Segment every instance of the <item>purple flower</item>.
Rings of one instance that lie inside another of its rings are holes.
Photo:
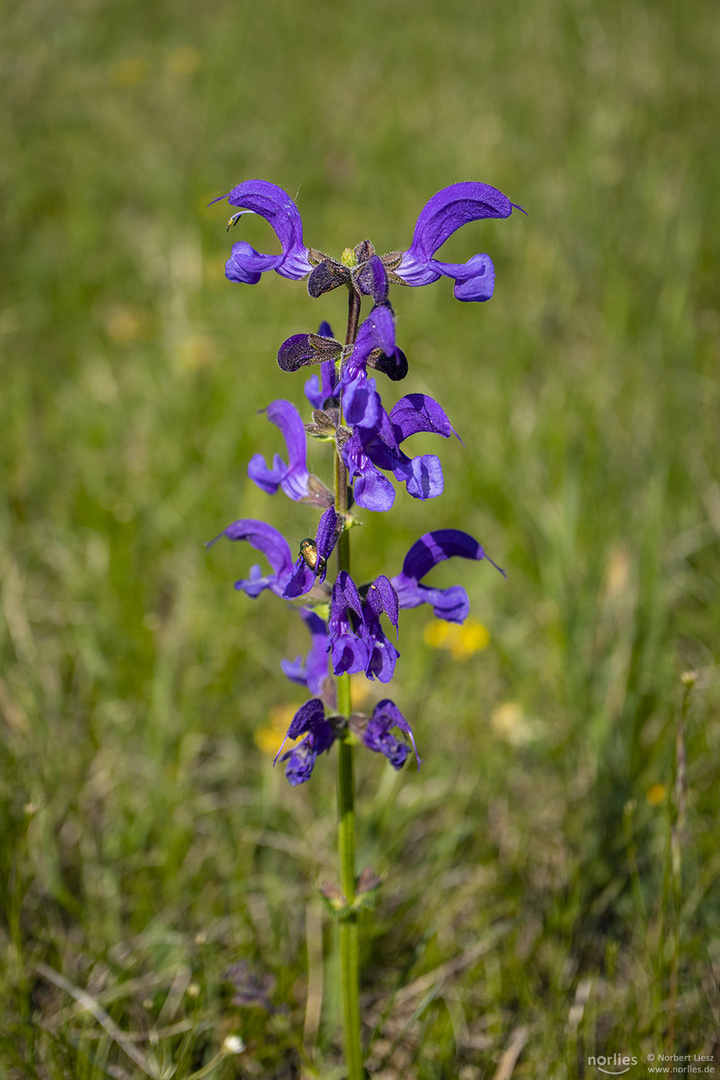
[[[254,213],[266,219],[277,235],[282,248],[282,255],[275,256],[257,252],[246,240],[233,244],[231,257],[226,264],[226,278],[242,283],[256,284],[264,271],[273,270],[286,278],[301,279],[310,273],[312,267],[308,259],[308,250],[303,243],[302,221],[297,207],[291,198],[278,186],[263,180],[249,180],[233,188],[226,197],[231,205],[244,208],[231,218],[229,224],[235,224],[244,213]]]
[[[332,493],[317,477],[309,473],[306,466],[306,437],[304,424],[297,409],[289,402],[281,399],[273,402],[266,409],[268,419],[279,427],[285,439],[288,455],[288,465],[278,454],[274,455],[272,468],[268,467],[264,457],[259,453],[253,456],[248,466],[248,476],[267,494],[275,494],[279,487],[292,500],[327,508],[333,501]]]
[[[360,326],[352,352],[345,366],[343,374],[343,382],[350,381],[368,366],[378,369],[394,381],[399,381],[406,376],[408,368],[407,360],[404,353],[396,344],[394,311],[389,303],[385,302],[375,305]]]
[[[333,587],[328,630],[332,666],[335,674],[364,672],[369,679],[377,678],[382,682],[387,682],[392,678],[398,655],[396,648],[387,638],[380,623],[380,615],[385,613],[397,630],[399,609],[395,591],[387,577],[381,575],[368,587],[366,599],[362,599],[357,587],[347,571],[341,571]]]
[[[290,580],[293,566],[293,562],[289,546],[285,538],[274,528],[264,522],[253,519],[241,519],[228,526],[224,531],[206,545],[210,548],[222,535],[233,541],[244,540],[266,556],[273,570],[273,574],[263,575],[260,565],[254,565],[251,569],[249,578],[235,582],[234,588],[253,598],[258,597],[265,589],[269,589],[278,596],[282,596]]]
[[[274,455],[272,468],[268,467],[263,456],[259,454],[254,455],[248,466],[248,475],[262,490],[269,494],[275,494],[279,486],[292,499],[298,501],[308,493],[308,482],[309,474],[306,467],[306,441],[303,421],[294,405],[284,400],[276,400],[266,410],[268,419],[279,427],[285,439],[288,454],[289,464],[285,463],[278,453]]]
[[[357,504],[366,509],[381,511],[390,509],[394,500],[394,490],[390,482],[379,473],[380,469],[392,472],[396,479],[405,483],[408,493],[415,498],[424,500],[441,495],[444,484],[440,460],[434,455],[424,455],[410,459],[400,448],[400,444],[412,435],[422,432],[430,432],[447,437],[456,433],[440,405],[427,395],[411,394],[400,399],[388,415],[381,406],[379,418],[373,428],[358,427],[343,446],[342,454],[354,483],[354,497]]]
[[[296,786],[307,781],[310,777],[316,760],[319,754],[328,750],[337,736],[329,722],[325,719],[323,703],[318,698],[313,698],[302,706],[295,715],[273,763],[276,764],[287,738],[296,739],[306,733],[306,738],[281,758],[281,762],[288,761],[285,774],[291,785]]]
[[[420,584],[421,580],[432,568],[448,558],[455,556],[477,560],[487,559],[504,577],[506,573],[487,556],[480,544],[468,534],[455,529],[441,529],[424,534],[410,549],[406,555],[401,573],[390,580],[396,591],[400,608],[412,608],[425,603],[431,604],[436,617],[450,622],[463,623],[469,612],[469,602],[465,590],[460,586],[454,586],[444,589],[431,588]]]
[[[507,218],[514,208],[522,210],[497,189],[479,182],[461,182],[445,188],[433,196],[422,210],[416,223],[410,248],[404,252],[400,263],[393,273],[407,285],[416,286],[426,285],[438,280],[441,275],[455,279],[454,296],[463,301],[486,301],[492,296],[495,276],[493,263],[487,254],[478,254],[463,264],[445,263],[434,258],[435,253],[455,231],[467,223],[486,218]]]
[[[411,727],[391,700],[385,699],[377,704],[361,735],[362,742],[371,751],[382,753],[398,771],[404,764],[408,754],[407,746],[398,740],[391,732],[391,728],[396,727],[409,737],[416,757],[418,770],[422,763],[417,751]]]
[[[286,660],[281,660],[281,668],[288,679],[306,687],[314,695],[320,695],[325,681],[328,676],[328,639],[326,623],[314,611],[304,608],[299,613],[311,635],[311,644],[305,662],[300,656],[293,662]]]
[[[340,520],[335,512],[334,507],[330,506],[323,514],[318,524],[315,540],[305,539],[301,545],[301,551],[293,569],[293,573],[282,594],[284,599],[294,599],[309,592],[317,581],[322,583],[326,577],[327,562],[337,539]]]
[[[395,318],[391,306],[385,302],[376,304],[361,325],[351,353],[344,365],[338,388],[343,391],[342,400],[345,419],[350,426],[372,428],[377,424],[382,409],[380,397],[375,388],[375,379],[367,379],[367,366],[383,371],[392,381],[399,381],[407,375],[408,365],[405,355],[395,342]]]
[[[348,468],[353,485],[353,495],[355,503],[365,509],[381,512],[389,510],[393,504],[396,492],[389,480],[375,467],[364,449],[360,435],[357,431],[343,446],[342,457]]]

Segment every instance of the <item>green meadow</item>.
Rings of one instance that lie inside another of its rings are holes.
[[[463,179],[496,185],[528,213],[466,226],[441,251],[455,262],[485,250],[497,267],[491,303],[458,304],[449,281],[390,293],[410,370],[405,384],[382,383],[383,400],[418,391],[439,399],[465,443],[417,435],[407,449],[441,455],[445,494],[423,504],[399,491],[390,515],[366,513],[352,536],[355,579],[398,573],[411,542],[433,527],[466,529],[507,572],[507,582],[487,563],[449,562],[433,571],[431,584],[466,586],[475,623],[465,647],[433,637],[427,607],[401,613],[398,672],[390,687],[369,684],[369,702],[390,694],[413,726],[424,765],[395,773],[379,755],[358,755],[358,859],[385,879],[362,929],[362,1006],[370,1076],[424,1080],[597,1077],[597,1057],[634,1056],[628,1077],[647,1076],[647,1055],[699,1055],[720,1069],[719,649],[720,645],[720,148],[718,130],[720,20],[712,1],[527,0],[520,6],[420,0],[332,2],[9,0],[3,5],[0,185],[0,433],[0,1077],[16,1080],[341,1078],[339,958],[316,885],[335,876],[335,761],[321,756],[310,783],[293,790],[271,763],[282,729],[306,695],[280,674],[279,660],[305,652],[307,635],[295,613],[267,592],[254,601],[232,589],[258,559],[246,544],[203,545],[238,517],[264,518],[295,542],[314,530],[313,512],[248,482],[248,458],[285,449],[260,409],[281,396],[302,407],[305,373],[283,374],[274,360],[280,342],[325,320],[344,332],[343,290],[312,301],[303,285],[267,273],[256,287],[227,283],[223,264],[236,238],[276,251],[267,223],[247,217],[227,236],[228,203],[208,204],[245,178],[263,177],[287,189],[302,211],[305,242],[335,256],[369,236],[379,253],[408,247],[419,210],[436,190]],[[310,467],[331,482],[320,445]]]

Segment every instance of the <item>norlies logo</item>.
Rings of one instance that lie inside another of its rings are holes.
[[[637,1065],[638,1060],[636,1056],[632,1056],[625,1054],[615,1053],[610,1056],[603,1055],[595,1056],[589,1056],[587,1060],[587,1064],[596,1066],[598,1070],[608,1075],[618,1076],[628,1072],[631,1066]]]

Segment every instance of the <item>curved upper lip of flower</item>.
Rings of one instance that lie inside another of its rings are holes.
[[[463,264],[446,263],[434,258],[435,253],[455,231],[467,223],[486,218],[507,218],[514,209],[522,209],[496,188],[479,182],[465,181],[444,188],[430,199],[421,212],[416,223],[410,248],[403,252],[401,262],[394,271],[394,276],[408,285],[417,286],[433,283],[441,276],[449,276],[455,280],[455,296],[463,300],[486,300],[492,295],[494,280],[494,267],[488,255],[477,255]]]
[[[271,525],[255,519],[239,519],[230,525],[205,546],[213,546],[222,535],[232,541],[244,540],[267,557],[272,568],[273,574],[263,576],[259,566],[253,567],[250,578],[236,582],[235,588],[256,596],[267,587],[277,595],[281,595],[291,577],[293,562],[289,546],[285,538]]]
[[[256,282],[264,271],[274,269],[282,276],[296,280],[304,277],[313,269],[308,259],[308,250],[303,241],[303,232],[301,216],[295,203],[283,189],[267,181],[255,179],[246,181],[236,186],[225,196],[231,205],[243,208],[241,212],[251,212],[263,217],[273,229],[282,247],[282,254],[278,256],[260,253],[244,241],[234,244],[232,258],[227,262],[226,275],[237,280],[250,283]],[[230,221],[233,225],[242,214],[232,216]]]
[[[461,586],[452,586],[446,589],[429,588],[421,584],[422,579],[439,563],[455,556],[478,561],[487,560],[506,578],[505,571],[496,564],[473,537],[463,531],[452,529],[440,529],[425,534],[414,543],[406,554],[401,572],[390,580],[397,594],[400,609],[410,608],[431,602],[436,616],[454,622],[463,622],[469,611],[467,595]]]

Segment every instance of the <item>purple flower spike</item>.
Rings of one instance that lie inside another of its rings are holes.
[[[418,754],[412,730],[400,711],[390,699],[384,699],[377,704],[362,735],[362,740],[365,746],[372,751],[381,753],[386,757],[397,771],[404,765],[408,752],[406,745],[398,741],[390,729],[395,726],[410,739],[416,758],[418,770],[422,762]]]
[[[328,750],[335,739],[335,732],[324,716],[324,708],[320,699],[314,698],[302,705],[295,715],[286,735],[273,763],[276,764],[287,738],[296,739],[307,733],[305,739],[281,758],[281,762],[288,761],[285,773],[290,785],[296,786],[307,781],[310,777],[316,760],[319,754]]]
[[[214,544],[223,536],[232,541],[244,540],[266,556],[274,572],[269,575],[263,575],[260,566],[256,565],[252,567],[249,578],[235,582],[235,588],[253,598],[259,596],[266,588],[281,597],[290,579],[293,563],[289,545],[283,536],[275,529],[267,523],[253,519],[241,519],[228,526],[221,534],[207,544],[208,548]]]
[[[410,248],[404,254],[394,274],[408,285],[419,286],[430,284],[444,275],[455,279],[454,296],[461,301],[486,301],[492,296],[494,285],[494,267],[489,256],[482,254],[474,256],[464,264],[445,263],[434,258],[435,253],[455,231],[467,223],[486,218],[507,218],[514,208],[523,210],[514,204],[500,191],[488,185],[476,182],[462,182],[447,187],[433,196],[422,210],[416,224]]]
[[[432,604],[435,617],[452,622],[463,623],[469,612],[469,604],[466,592],[461,586],[452,586],[446,589],[435,589],[420,584],[423,577],[435,566],[446,559],[456,556],[476,560],[486,559],[505,577],[505,572],[487,556],[480,544],[468,534],[455,529],[442,529],[425,534],[411,548],[406,555],[401,573],[390,580],[397,593],[400,608],[412,608],[425,603]]]
[[[226,278],[242,283],[256,284],[264,271],[274,270],[282,276],[292,279],[301,279],[310,273],[312,267],[308,259],[308,250],[303,243],[302,221],[297,207],[291,198],[279,187],[264,180],[249,180],[233,188],[226,197],[231,205],[244,208],[241,213],[233,216],[231,223],[235,223],[244,212],[252,212],[266,219],[273,229],[282,247],[282,255],[275,256],[257,252],[247,241],[241,241],[233,245],[231,256],[226,265]]]
[[[316,581],[323,582],[326,575],[326,563],[334,547],[338,534],[339,519],[332,505],[323,514],[318,524],[315,541],[303,541],[300,554],[295,564],[292,575],[282,595],[286,599],[294,599],[307,593],[312,589]]]

